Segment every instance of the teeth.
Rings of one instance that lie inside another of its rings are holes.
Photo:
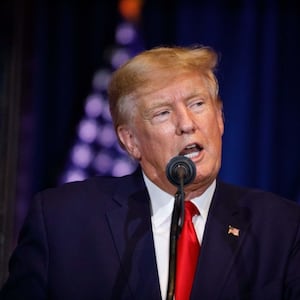
[[[195,152],[194,152],[187,154],[184,155],[185,157],[192,158],[198,155],[199,153],[199,151]]]
[[[202,147],[195,143],[193,144],[191,144],[185,147],[184,150],[179,153],[179,154],[189,158],[193,158],[197,156],[202,151]]]
[[[190,149],[196,147],[196,144],[192,144],[194,145],[190,145],[185,148],[186,149]]]

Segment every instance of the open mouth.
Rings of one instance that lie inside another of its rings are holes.
[[[181,155],[182,155],[191,159],[194,157],[196,157],[203,149],[203,147],[197,144],[191,144],[187,146],[178,154]]]

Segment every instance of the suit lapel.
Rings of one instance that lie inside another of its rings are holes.
[[[215,194],[213,198],[206,225],[202,243],[200,256],[192,293],[192,299],[197,299],[194,295],[200,295],[204,299],[218,299],[226,280],[245,237],[249,226],[248,216],[238,205],[238,200],[235,195],[228,193],[222,186],[222,184],[218,183]]]
[[[123,189],[118,187],[119,192],[114,196],[115,204],[109,207],[106,215],[112,234],[113,239],[120,258],[120,270],[116,280],[116,298],[122,299],[122,291],[129,288],[133,299],[161,299],[151,222],[149,196],[141,177],[132,179]],[[198,299],[199,294],[204,299],[219,299],[226,281],[245,238],[250,222],[246,212],[238,205],[240,194],[227,190],[224,185],[218,182],[209,213],[203,238],[191,299]],[[231,234],[228,226],[232,226]],[[140,181],[137,185],[136,180]]]
[[[118,276],[120,282],[126,278],[133,296],[132,298],[143,299],[160,299],[160,292],[159,283],[152,232],[150,212],[150,203],[148,194],[144,185],[141,189],[127,196],[126,194],[115,194],[115,200],[121,205],[107,213],[108,222],[111,229],[115,245],[119,254],[121,267]],[[122,295],[122,286],[118,285],[119,295]]]

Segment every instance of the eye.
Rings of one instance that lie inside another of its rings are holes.
[[[163,109],[165,110],[161,110],[154,113],[152,119],[153,121],[158,123],[161,122],[162,122],[168,119],[170,112],[169,110]]]
[[[204,103],[204,101],[202,100],[196,100],[198,101],[194,101],[189,104],[190,109],[197,111],[199,111],[202,107]]]
[[[156,115],[158,116],[162,116],[170,114],[169,113],[169,111],[167,110],[165,110],[160,112]]]

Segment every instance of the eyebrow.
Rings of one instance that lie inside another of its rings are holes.
[[[146,107],[146,108],[142,115],[146,118],[150,116],[153,111],[155,111],[155,110],[165,106],[166,108],[167,106],[170,107],[171,105],[171,104],[170,100],[164,99],[160,99],[162,100],[157,100],[157,102],[153,103],[151,103],[149,107]]]
[[[152,103],[152,101],[149,106],[150,107],[147,107],[145,111],[142,115],[144,116],[142,117],[148,118],[154,110],[155,110],[161,107],[167,106],[171,106],[171,100],[170,100],[167,98],[161,98],[154,100],[156,102]],[[210,97],[209,93],[205,92],[202,91],[196,88],[188,94],[190,95],[184,97],[184,101],[188,101],[191,99],[199,97],[204,97],[205,99],[208,97]]]

